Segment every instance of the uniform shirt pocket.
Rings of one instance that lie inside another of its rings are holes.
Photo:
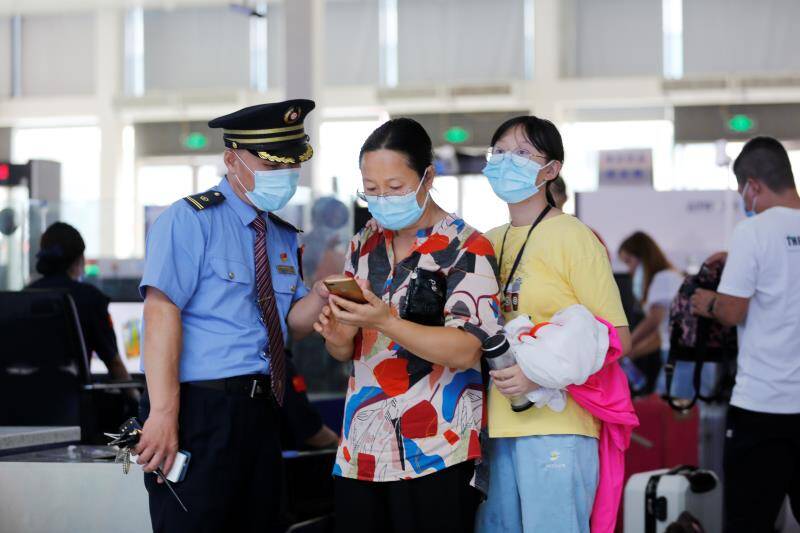
[[[222,257],[211,257],[210,262],[214,271],[219,277],[234,283],[245,284],[254,284],[253,276],[254,278],[253,270],[246,264],[240,261]]]
[[[285,321],[293,302],[295,292],[297,288],[297,276],[277,274],[274,268],[272,274],[272,281],[278,310],[281,316],[282,325],[284,325]]]

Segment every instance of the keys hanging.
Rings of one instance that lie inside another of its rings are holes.
[[[123,473],[128,475],[132,461],[131,455],[142,435],[142,427],[139,421],[135,418],[129,418],[120,428],[119,433],[105,433],[105,436],[111,440],[107,445],[116,448],[115,462],[123,464]],[[156,469],[155,473],[163,482],[172,494],[184,512],[188,512],[188,510],[176,492],[160,467]]]

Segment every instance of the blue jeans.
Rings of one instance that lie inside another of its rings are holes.
[[[592,438],[574,435],[548,435],[511,438],[489,439],[487,459],[490,468],[488,498],[479,508],[475,529],[479,533],[557,532],[562,533],[589,533],[591,515],[599,476],[598,441]]]

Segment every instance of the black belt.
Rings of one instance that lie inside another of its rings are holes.
[[[185,385],[211,389],[225,392],[232,395],[246,396],[255,399],[272,399],[273,397],[269,375],[259,375],[234,376],[233,377],[215,380],[210,380],[186,382]]]

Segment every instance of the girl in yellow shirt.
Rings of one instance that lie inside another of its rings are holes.
[[[532,116],[520,116],[504,122],[494,134],[484,171],[495,193],[508,204],[511,223],[491,230],[486,236],[492,242],[499,264],[502,311],[507,321],[521,314],[529,315],[534,323],[546,322],[557,312],[573,304],[580,304],[617,327],[625,352],[630,348],[630,337],[625,316],[606,250],[591,230],[577,219],[556,209],[548,188],[561,170],[564,154],[561,136],[552,122]],[[488,500],[480,507],[477,523],[478,532],[532,532],[587,533],[598,480],[598,421],[568,396],[566,408],[559,413],[543,406],[514,413],[508,398],[531,393],[538,388],[516,365],[490,374],[488,426],[490,438],[486,459],[490,467]]]

